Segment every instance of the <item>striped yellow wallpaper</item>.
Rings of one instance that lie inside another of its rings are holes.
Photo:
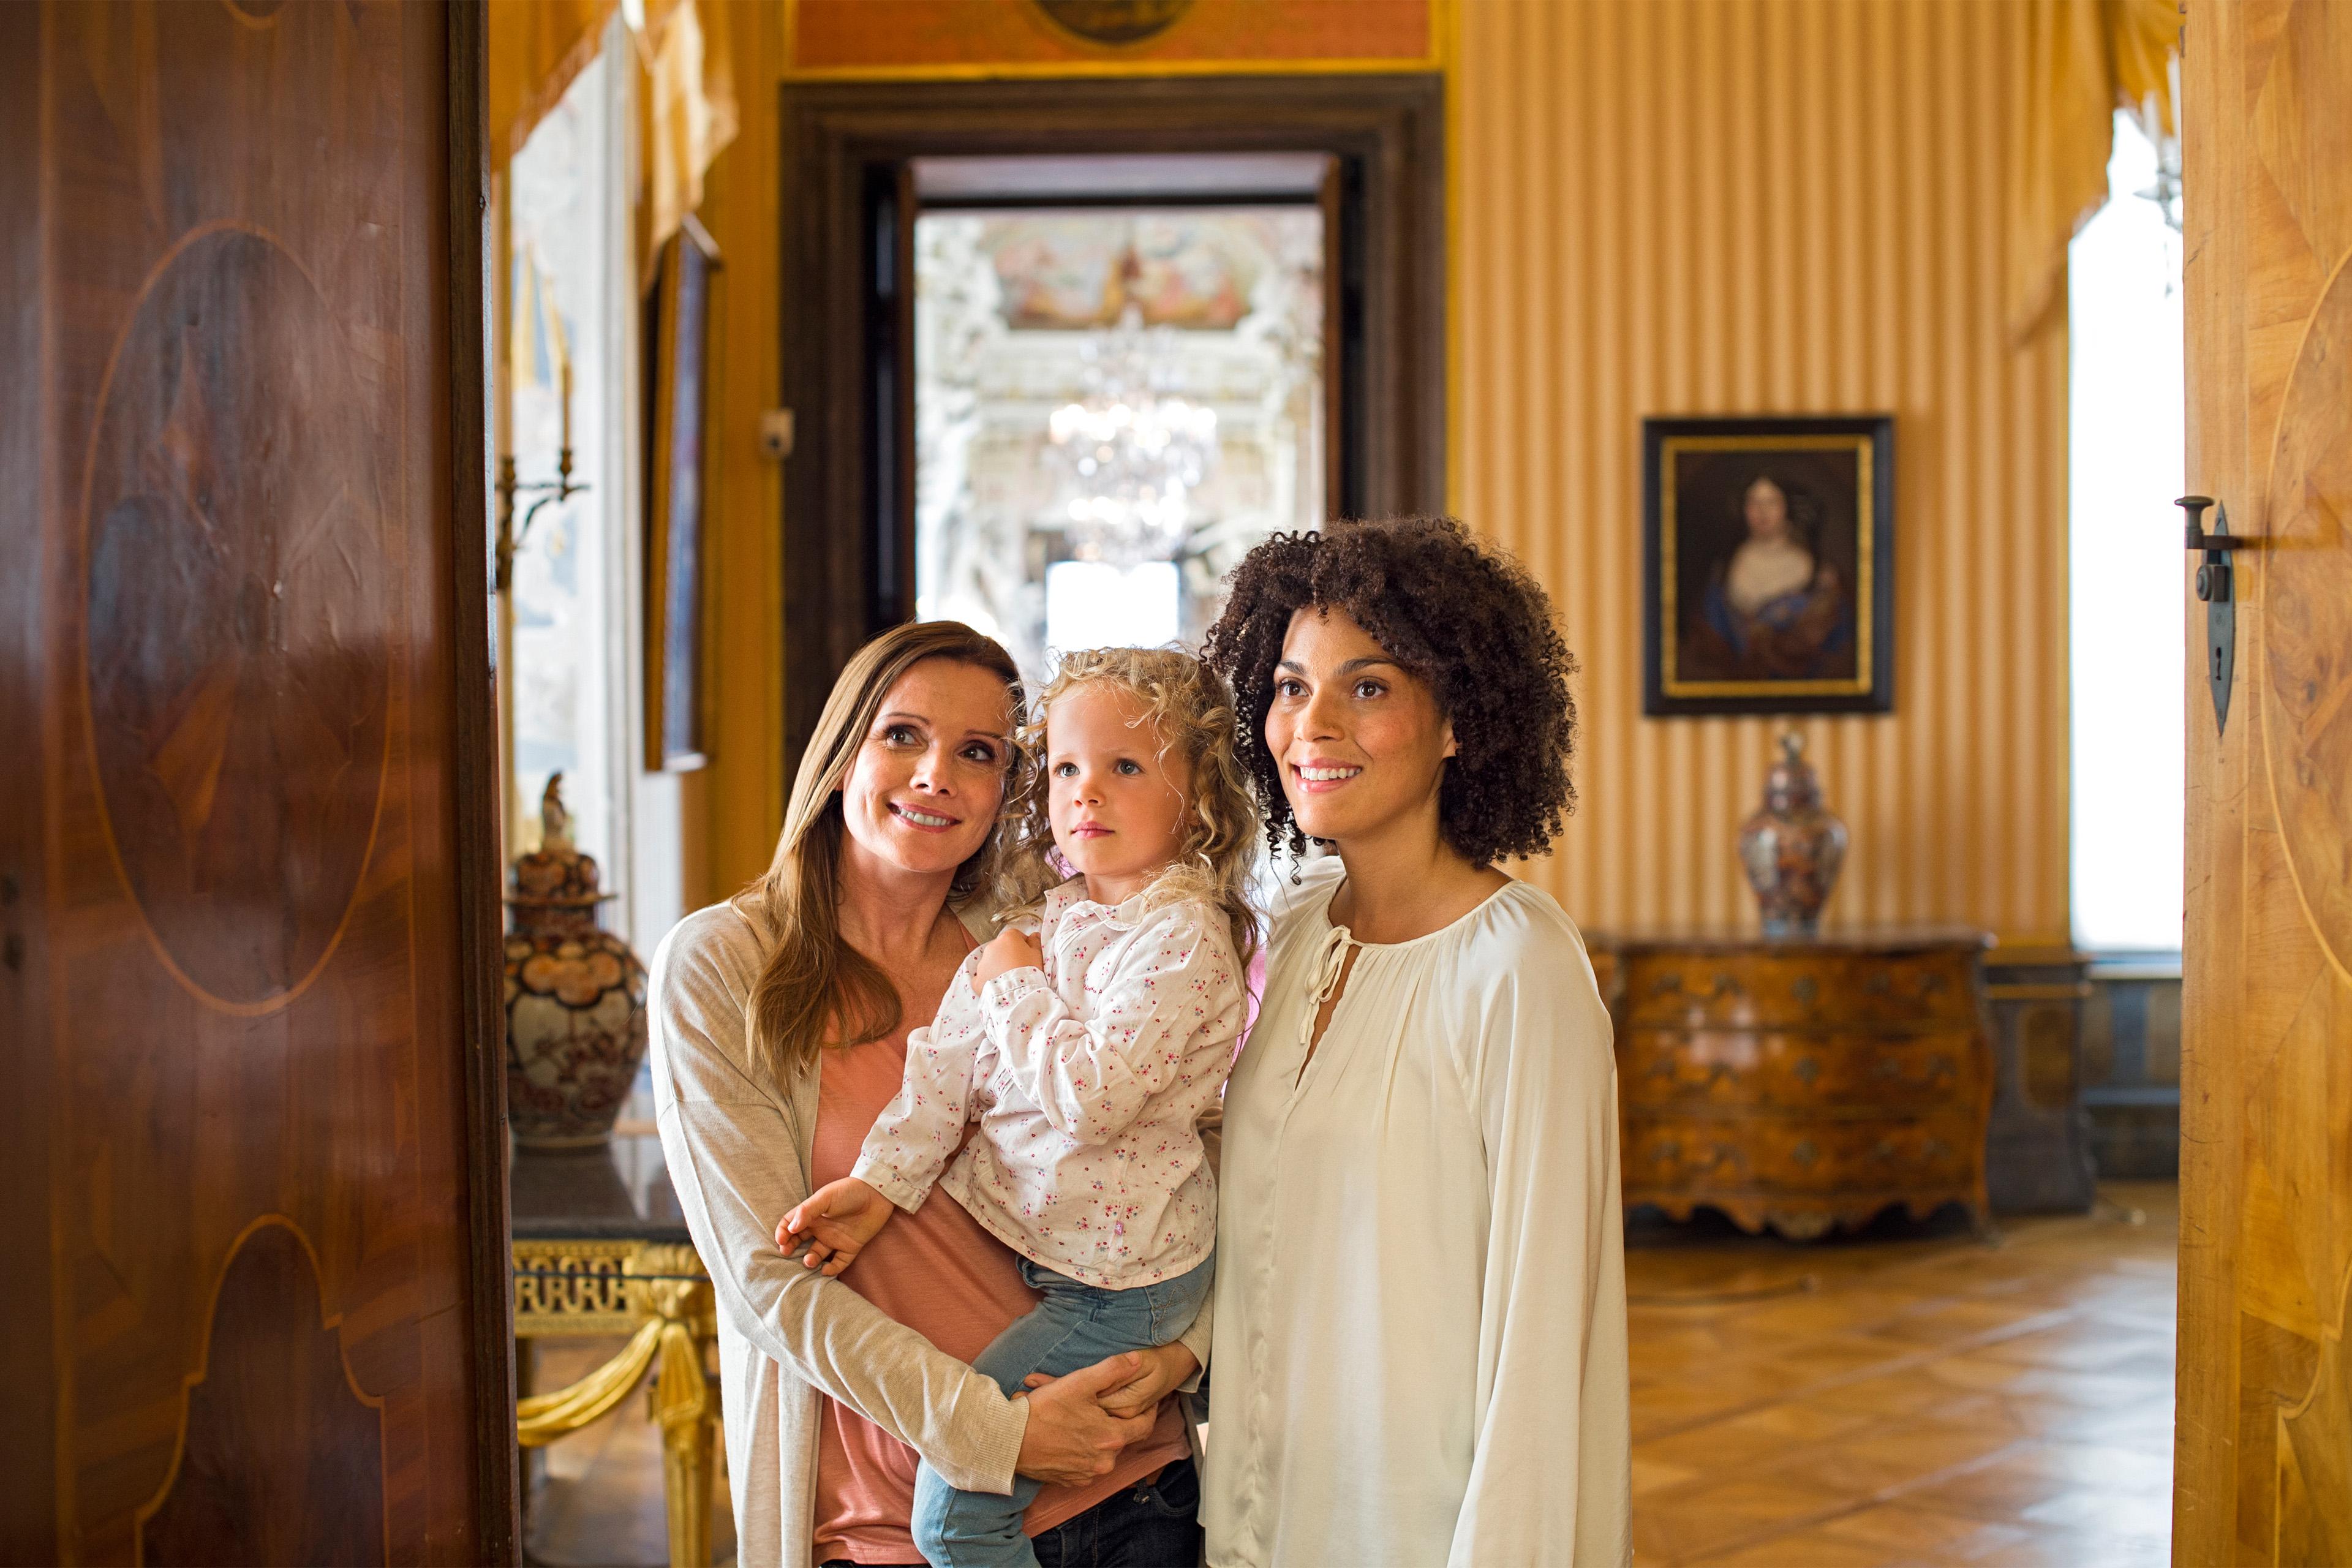
[[[1580,813],[1555,855],[1529,871],[1588,926],[1753,921],[1752,905],[1731,852],[1735,827],[1756,803],[1779,723],[1763,720],[1646,720],[1642,717],[1639,424],[1644,414],[1892,412],[1897,416],[1896,709],[1893,716],[1802,721],[1829,796],[1854,836],[1833,921],[1976,921],[2012,941],[2063,940],[2067,927],[2065,347],[2061,332],[2015,350],[2002,327],[2002,168],[2023,5],[2008,0],[1462,0],[1454,70],[1454,505],[1520,554],[1553,592],[1583,665]]]

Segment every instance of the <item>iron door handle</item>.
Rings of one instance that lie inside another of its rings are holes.
[[[2203,512],[2219,504],[2210,497],[2189,494],[2175,501],[2187,514],[2184,531],[2184,548],[2204,553],[2194,582],[2197,597],[2207,605],[2205,649],[2208,680],[2219,732],[2225,731],[2234,672],[2235,610],[2233,552],[2252,546],[2253,540],[2228,532],[2226,504],[2219,505],[2219,531],[2208,532],[2202,525]]]

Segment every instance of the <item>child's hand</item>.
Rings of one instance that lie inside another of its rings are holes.
[[[1043,968],[1042,945],[1036,937],[1008,926],[983,947],[974,979],[976,992],[998,975],[1024,967]]]
[[[891,1202],[868,1184],[853,1177],[829,1183],[788,1213],[777,1226],[776,1243],[788,1255],[805,1242],[804,1268],[820,1268],[828,1277],[838,1277],[886,1225],[895,1211]]]

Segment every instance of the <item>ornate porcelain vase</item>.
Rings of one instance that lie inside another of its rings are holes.
[[[509,1125],[518,1144],[536,1148],[588,1148],[606,1142],[647,1047],[646,971],[623,939],[598,926],[598,867],[572,844],[557,774],[550,780],[542,803],[542,846],[515,862],[507,903],[512,914],[503,953]]]
[[[1804,737],[1791,731],[1781,738],[1782,757],[1768,773],[1764,805],[1742,826],[1738,842],[1739,858],[1761,907],[1764,933],[1769,936],[1802,936],[1817,931],[1820,914],[1835,884],[1848,841],[1846,825],[1822,805],[1819,784],[1812,768],[1803,759]]]

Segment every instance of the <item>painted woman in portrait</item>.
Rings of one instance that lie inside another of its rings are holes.
[[[1850,679],[1855,673],[1855,608],[1851,584],[1818,551],[1819,512],[1807,492],[1765,473],[1755,477],[1738,496],[1738,544],[1713,565],[1696,616],[1686,618],[1679,667],[1685,679],[1748,680]]]

